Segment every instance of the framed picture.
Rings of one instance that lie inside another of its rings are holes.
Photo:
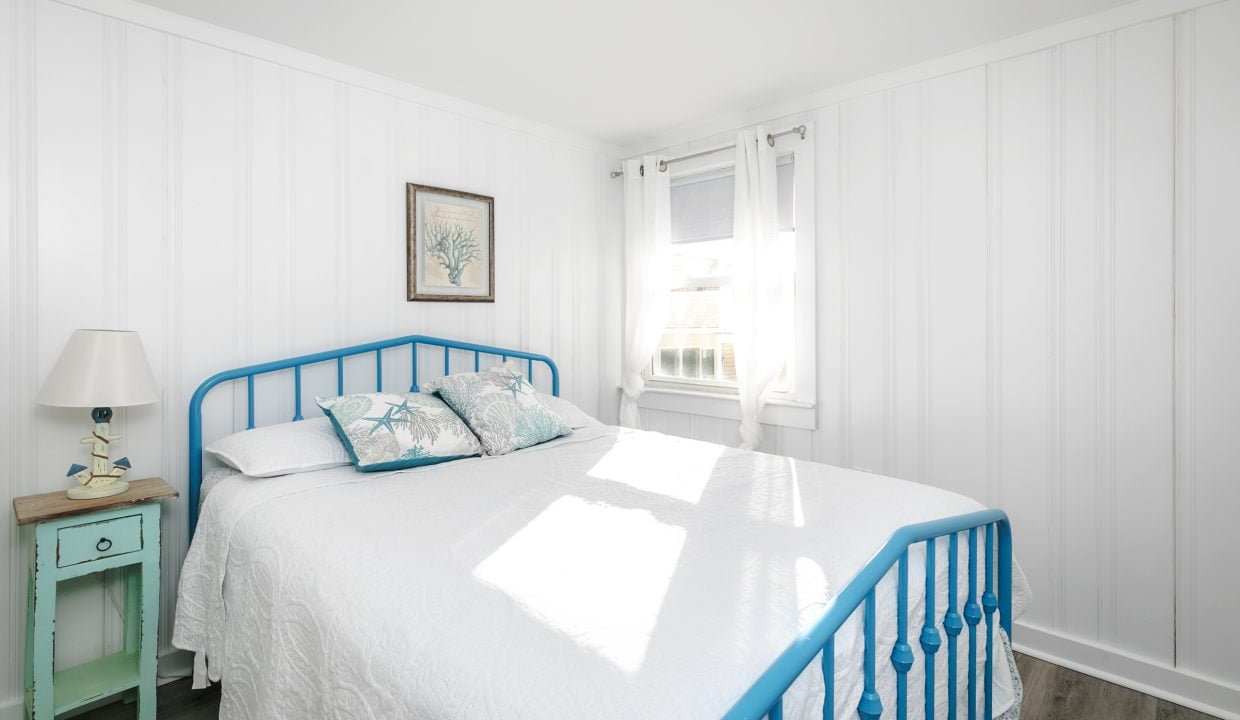
[[[407,288],[409,301],[494,302],[494,201],[492,197],[411,183],[407,185]]]

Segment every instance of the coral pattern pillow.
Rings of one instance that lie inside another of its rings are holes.
[[[315,399],[331,420],[336,432],[358,469],[365,472],[399,469],[432,464],[481,454],[481,448],[477,439],[461,419],[440,399],[427,393],[373,393]]]
[[[504,366],[498,366],[483,372],[455,374],[438,378],[426,384],[423,390],[437,393],[469,426],[480,440],[487,455],[500,455],[569,434],[573,431],[559,415],[542,402],[536,389],[525,380],[521,373]]]

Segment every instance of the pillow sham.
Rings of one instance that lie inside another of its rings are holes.
[[[500,455],[547,441],[573,432],[563,419],[542,402],[536,389],[525,380],[521,373],[501,365],[479,373],[462,373],[436,378],[424,386],[425,391],[437,393],[467,424],[480,440],[483,450],[489,455]]]
[[[601,426],[601,422],[588,414],[571,402],[563,398],[552,395],[540,394],[537,396],[566,423],[572,429]]]
[[[201,508],[207,497],[211,493],[214,488],[227,479],[241,475],[237,469],[226,466],[222,466],[213,468],[205,472],[200,485],[199,508]]]
[[[370,393],[315,399],[326,414],[357,469],[364,472],[400,469],[438,463],[481,454],[478,440],[462,420],[441,399],[426,393]]]
[[[220,439],[208,446],[205,451],[245,475],[258,478],[271,477],[297,472],[309,471],[350,464],[351,460],[326,417],[283,423],[246,430]]]

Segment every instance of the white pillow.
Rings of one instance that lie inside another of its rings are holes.
[[[251,477],[269,477],[352,464],[351,460],[327,417],[284,423],[247,430],[222,438],[205,450],[226,464]]]
[[[569,427],[575,429],[587,427],[600,426],[601,422],[594,418],[566,399],[552,395],[541,394],[537,396],[552,410],[563,419]]]
[[[212,468],[205,472],[201,481],[200,486],[199,506],[201,507],[210,492],[223,481],[241,474],[234,468],[226,466]]]

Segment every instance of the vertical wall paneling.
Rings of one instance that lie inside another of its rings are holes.
[[[1003,504],[1013,519],[1016,539],[1026,551],[1021,562],[1032,586],[1048,589],[1051,577],[1049,490],[1048,426],[1050,411],[1047,389],[1051,364],[1048,357],[1050,280],[1048,256],[1052,223],[1047,189],[1051,180],[1050,85],[1053,51],[1043,51],[1001,62],[1002,80],[997,101],[1000,112],[998,152],[1002,155],[997,183],[1001,211],[997,221],[998,281],[1002,289],[997,308],[1001,327],[997,340],[1001,398],[999,454]],[[1041,602],[1030,608],[1027,620],[1050,626],[1052,603]]]
[[[1240,659],[1240,628],[1233,616],[1240,594],[1240,577],[1234,572],[1220,572],[1218,568],[1235,568],[1235,549],[1240,543],[1240,527],[1235,520],[1235,509],[1240,506],[1240,487],[1234,474],[1238,459],[1236,437],[1240,427],[1240,387],[1235,374],[1240,362],[1240,292],[1235,281],[1235,269],[1240,266],[1240,246],[1237,242],[1240,213],[1236,203],[1236,188],[1240,183],[1240,65],[1240,4],[1234,1],[1200,8],[1177,20],[1177,104],[1179,115],[1176,159],[1180,162],[1177,184],[1177,296],[1178,496],[1176,501],[1179,560],[1177,631],[1178,663],[1192,672],[1235,685]]]
[[[1176,348],[1176,497],[1176,663],[1191,668],[1198,666],[1197,621],[1197,533],[1186,526],[1184,519],[1197,517],[1196,429],[1197,371],[1195,339],[1197,319],[1195,205],[1196,102],[1195,97],[1196,53],[1196,12],[1189,12],[1175,19],[1176,115],[1175,157],[1176,161],[1175,235],[1176,239]]]
[[[232,217],[231,241],[236,295],[230,324],[234,329],[232,340],[233,358],[252,357],[253,324],[250,309],[253,303],[253,267],[254,260],[252,232],[253,118],[253,84],[252,59],[234,54],[232,60],[234,107],[232,115]],[[239,385],[232,388],[233,424],[246,423],[246,388]]]
[[[827,463],[843,465],[846,444],[845,381],[847,363],[843,330],[846,326],[844,296],[845,292],[843,252],[843,164],[841,114],[838,104],[817,111],[814,120],[819,139],[815,143],[816,150],[817,242],[816,263],[818,304],[815,315],[819,326],[817,334],[818,402],[818,431],[812,434],[813,457]]]
[[[351,130],[351,92],[348,84],[336,83],[333,88],[335,96],[335,123],[333,140],[335,152],[335,196],[336,220],[333,246],[337,303],[335,309],[337,341],[344,342],[348,336],[347,327],[351,317],[352,297],[347,291],[350,285],[353,254],[350,250],[353,243],[353,236],[351,232],[352,172],[351,166],[353,136]]]
[[[0,5],[7,48],[0,51],[0,65],[4,70],[0,88],[12,112],[0,113],[0,130],[4,130],[2,155],[5,159],[4,196],[0,203],[0,248],[8,264],[3,303],[4,340],[12,350],[0,358],[0,389],[9,407],[32,408],[37,370],[37,329],[34,322],[20,322],[19,318],[30,318],[37,310],[37,257],[33,249],[38,223],[36,186],[37,150],[35,139],[35,53],[36,9],[34,0],[10,0]],[[8,560],[3,570],[11,588],[16,588],[4,610],[4,623],[0,630],[0,642],[5,649],[0,659],[0,687],[8,698],[17,690],[11,679],[21,677],[23,646],[19,629],[24,626],[26,571],[26,548],[12,522],[0,537],[0,549]],[[34,456],[19,449],[31,447],[36,439],[33,423],[16,421],[15,413],[1,420],[7,481],[0,492],[7,506],[12,497],[27,493],[34,485]]]
[[[1167,19],[1118,30],[1115,37],[1114,131],[1115,201],[1114,294],[1114,423],[1116,454],[1115,533],[1124,553],[1116,559],[1116,597],[1141,597],[1142,603],[1116,602],[1116,646],[1135,654],[1171,664],[1174,659],[1174,583],[1165,580],[1174,577],[1173,488],[1173,315],[1173,74],[1172,21]]]
[[[242,199],[246,205],[245,254],[251,263],[243,315],[247,324],[246,348],[242,353],[254,358],[279,358],[287,347],[289,308],[286,303],[287,268],[284,249],[291,236],[286,227],[287,170],[285,161],[287,150],[287,95],[283,69],[270,63],[250,59],[244,77],[249,89],[242,96],[243,107],[249,111],[242,130],[247,135],[242,140],[246,170],[242,178],[248,187]],[[291,393],[281,377],[264,376],[256,379],[255,394],[259,400],[255,415],[256,425],[287,421],[291,416]]]
[[[986,72],[981,67],[939,78],[928,84],[924,188],[927,253],[921,270],[925,299],[921,304],[925,364],[922,392],[927,395],[923,454],[926,458],[927,481],[979,499],[986,498],[986,388],[987,332],[986,197],[987,178],[986,111]]]
[[[3,331],[0,339],[11,351],[0,354],[0,405],[13,408],[15,385],[13,375],[16,362],[11,349],[16,348],[14,333],[17,323],[13,322],[14,300],[11,286],[15,266],[17,186],[16,147],[18,143],[17,122],[13,116],[21,110],[18,102],[17,57],[21,51],[17,35],[17,9],[15,0],[0,1],[0,33],[5,49],[0,52],[0,95],[10,112],[0,113],[0,256],[5,262],[3,281],[10,285],[0,292],[0,315]],[[9,561],[0,566],[5,585],[10,589],[11,607],[5,607],[0,620],[0,684],[5,689],[13,667],[19,666],[21,655],[15,650],[19,645],[16,628],[23,617],[19,614],[24,606],[24,591],[18,562]],[[0,418],[0,457],[5,458],[0,470],[6,473],[7,481],[0,481],[0,504],[8,505],[13,494],[14,478],[12,435],[15,431],[12,413]],[[11,560],[17,535],[16,528],[6,528],[0,535],[0,557]]]
[[[602,296],[605,300],[600,302],[598,321],[601,329],[622,328],[622,272],[623,222],[623,201],[622,188],[607,175],[614,165],[596,163],[595,176],[598,181],[603,226],[600,232],[601,241],[598,251]],[[600,330],[599,344],[601,377],[598,388],[599,420],[613,424],[618,422],[618,410],[621,369],[620,330]]]
[[[116,136],[124,141],[115,146],[118,171],[115,216],[117,228],[117,294],[121,296],[121,316],[115,319],[116,326],[130,327],[141,334],[158,387],[167,394],[167,368],[162,351],[168,341],[164,321],[164,299],[168,297],[170,279],[164,271],[165,236],[162,209],[165,196],[165,71],[163,35],[150,30],[113,21],[125,40],[114,77],[117,96]],[[124,450],[142,475],[166,475],[166,456],[172,450],[162,440],[163,415],[168,409],[165,402],[129,408],[117,414],[124,418],[123,436]],[[109,599],[102,608],[106,618],[119,618]],[[112,590],[118,601],[123,594],[118,580]],[[119,634],[112,641],[119,643]]]
[[[35,98],[38,129],[36,136],[39,234],[36,248],[38,267],[37,354],[40,384],[58,355],[70,331],[77,327],[106,327],[116,301],[101,297],[101,273],[109,270],[115,230],[109,215],[114,210],[113,143],[110,114],[104,111],[113,96],[107,77],[112,66],[107,22],[100,16],[77,12],[56,4],[40,3],[36,9],[40,33],[36,47],[35,69],[40,89]],[[106,600],[101,582],[92,576],[68,582],[57,598],[58,617],[63,617],[57,636],[55,659],[59,668],[101,655],[105,648],[100,611]],[[48,450],[35,456],[37,478],[64,478],[67,465],[77,456],[78,440],[89,424],[80,408],[36,408],[41,421],[38,443]]]
[[[231,366],[403,333],[438,334],[547,352],[561,360],[565,388],[587,396],[581,406],[596,411],[603,394],[593,392],[619,329],[597,294],[620,191],[603,173],[616,159],[512,129],[48,0],[0,0],[0,135],[0,251],[6,259],[0,332],[8,349],[0,359],[0,402],[18,411],[0,422],[6,473],[2,499],[60,488],[87,421],[82,410],[37,407],[33,397],[72,328],[126,326],[140,331],[163,399],[154,405],[119,410],[114,426],[123,436],[118,450],[134,459],[134,475],[161,475],[184,491],[188,394],[209,374]],[[405,302],[405,185],[410,181],[494,195],[497,203],[497,301],[495,305]],[[107,590],[121,600],[117,579],[88,577],[64,587],[58,620],[57,661],[64,666],[118,647],[122,629]],[[26,554],[11,522],[0,538],[6,583],[19,590],[0,601],[0,716],[7,717],[21,699]],[[160,652],[169,653],[179,568],[186,550],[184,498],[165,507]],[[288,421],[294,412],[290,377],[262,377],[256,386],[259,424]],[[218,436],[245,428],[244,393],[214,392],[207,402],[207,436]],[[335,391],[334,370],[306,371],[302,414],[314,415],[313,396]],[[385,361],[385,387],[395,388],[411,380],[408,350]],[[346,380],[356,389],[370,386],[374,365],[349,364]]]
[[[1046,299],[1048,362],[1046,385],[1048,411],[1046,433],[1048,483],[1047,502],[1051,575],[1048,587],[1052,600],[1050,608],[1051,626],[1058,629],[1063,627],[1064,605],[1064,470],[1063,463],[1064,401],[1062,380],[1064,372],[1064,262],[1064,163],[1063,140],[1065,119],[1064,88],[1065,61],[1063,47],[1052,48],[1049,60],[1047,96],[1048,168],[1046,191],[1049,217],[1047,252],[1048,294]]]
[[[845,462],[854,467],[879,472],[886,469],[889,431],[889,291],[890,277],[887,271],[886,214],[888,203],[888,93],[883,93],[848,102],[841,107],[842,165],[847,190],[840,209],[844,220],[843,251],[846,323],[843,331],[846,338],[845,422],[846,432]]]
[[[1234,370],[1240,362],[1240,294],[1232,277],[1240,262],[1234,189],[1240,181],[1240,49],[1240,1],[1228,0],[1169,17],[1131,25],[955,73],[839,102],[814,111],[817,131],[819,429],[772,428],[778,451],[931,483],[1007,509],[1014,521],[1018,556],[1036,598],[1021,621],[1033,638],[1054,637],[1057,645],[1028,648],[1122,676],[1136,666],[1131,680],[1192,701],[1187,678],[1213,683],[1217,706],[1240,713],[1240,625],[1233,616],[1240,589],[1235,573],[1221,572],[1240,539],[1233,516],[1240,499],[1234,477],[1240,398]],[[730,438],[730,422],[664,410],[648,414],[655,429],[705,439]]]
[[[183,45],[181,40],[165,36],[162,40],[161,56],[164,83],[161,144],[163,201],[161,215],[163,280],[168,287],[181,288],[184,279],[183,252],[183,187],[181,170],[183,165]],[[181,371],[184,348],[184,302],[181,292],[171,292],[162,299],[162,336],[164,341],[159,354],[162,366],[160,414],[163,455],[162,475],[165,479],[176,478],[183,472],[187,441],[181,431],[183,414],[176,405],[176,398],[185,397],[185,385]],[[179,503],[162,510],[163,526],[161,548],[163,568],[175,567],[186,551],[185,535],[175,530],[184,526],[187,511]],[[175,606],[175,572],[162,572],[160,636],[162,652],[168,650],[171,625],[169,621]]]
[[[1096,529],[1100,523],[1099,396],[1101,317],[1099,301],[1101,191],[1099,94],[1101,90],[1098,38],[1089,38],[1064,45],[1060,50],[1058,99],[1061,110],[1058,130],[1057,199],[1059,206],[1057,305],[1058,337],[1056,402],[1058,431],[1057,444],[1057,561],[1059,590],[1057,627],[1072,635],[1098,640],[1101,539]]]
[[[889,96],[888,170],[886,192],[888,209],[885,247],[888,293],[887,302],[889,321],[887,327],[888,395],[885,412],[890,431],[887,440],[887,474],[920,479],[924,477],[924,395],[921,391],[924,387],[923,304],[925,288],[920,271],[926,252],[925,178],[927,173],[925,131],[928,126],[926,89],[923,85],[894,90]]]
[[[986,277],[986,464],[987,476],[986,504],[1003,507],[1002,456],[1002,366],[999,361],[1000,335],[1002,327],[1002,317],[1000,310],[1003,289],[999,281],[999,270],[1002,257],[998,223],[1002,208],[1002,197],[999,186],[999,179],[1003,164],[1001,141],[1002,133],[1002,109],[1003,66],[998,62],[986,66],[986,187],[985,191]]]

